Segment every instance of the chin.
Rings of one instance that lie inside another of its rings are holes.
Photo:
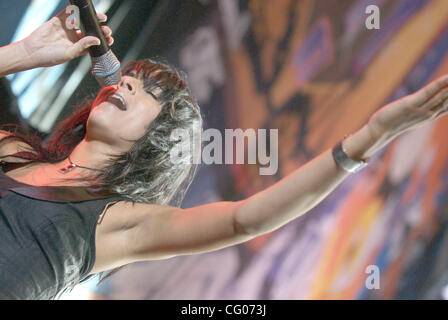
[[[111,139],[115,133],[113,124],[111,125],[113,122],[105,116],[103,112],[97,112],[92,112],[87,122],[86,135],[89,139],[93,140],[97,140],[106,141]]]

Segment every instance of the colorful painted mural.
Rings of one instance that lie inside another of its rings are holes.
[[[440,75],[448,73],[448,2],[444,0],[222,0],[196,2],[197,10],[205,10],[208,16],[186,35],[178,48],[167,50],[166,56],[186,71],[192,88],[202,107],[208,128],[279,129],[279,170],[275,176],[260,176],[257,165],[202,165],[185,202],[186,207],[219,200],[239,200],[265,188],[334,145],[347,134],[358,130],[378,108],[415,91]],[[351,176],[309,213],[274,232],[259,237],[249,242],[215,252],[133,264],[94,290],[98,299],[410,299],[441,298],[443,289],[448,283],[448,213],[445,205],[448,200],[448,117],[401,136],[374,156],[369,167]],[[367,29],[365,23],[369,4],[380,8],[380,29]],[[379,269],[379,288],[368,288],[369,265]]]

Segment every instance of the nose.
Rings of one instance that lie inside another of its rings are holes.
[[[118,89],[123,89],[123,91],[125,91],[131,94],[135,94],[137,88],[137,84],[135,82],[133,78],[129,77],[122,77],[122,78],[118,84]]]

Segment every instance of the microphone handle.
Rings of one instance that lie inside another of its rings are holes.
[[[100,39],[101,44],[97,46],[91,46],[88,50],[92,57],[99,57],[107,53],[110,49],[103,33],[97,17],[97,14],[91,0],[70,0],[70,4],[77,6],[79,9],[81,30],[84,36],[94,36]]]

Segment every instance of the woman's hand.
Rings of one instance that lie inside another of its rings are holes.
[[[61,64],[88,53],[87,49],[92,46],[100,44],[100,40],[96,37],[91,36],[83,37],[80,31],[67,28],[66,22],[70,16],[65,9],[48,21],[33,32],[30,36],[23,40],[23,44],[29,59],[32,59],[32,63],[34,67],[47,67]],[[111,36],[112,32],[110,28],[106,26],[101,26],[109,45],[113,44],[114,40]],[[98,13],[97,16],[100,22],[104,22],[108,19],[104,13]]]
[[[443,76],[418,91],[399,100],[393,102],[383,107],[374,113],[369,120],[368,125],[373,137],[378,140],[389,141],[402,133],[416,128],[426,124],[431,121],[439,118],[446,114],[448,110],[448,76]]]

